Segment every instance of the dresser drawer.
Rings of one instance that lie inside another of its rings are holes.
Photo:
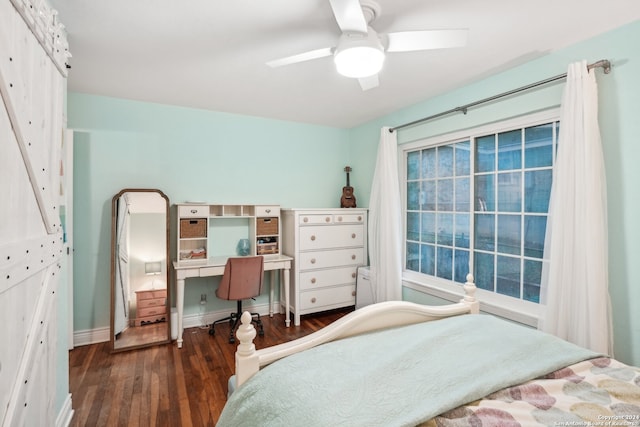
[[[333,222],[337,224],[344,224],[348,223],[361,224],[364,222],[364,213],[346,213],[344,214],[338,214],[334,215]]]
[[[342,247],[361,246],[364,244],[364,235],[365,231],[363,225],[337,225],[328,227],[320,226],[301,227],[299,235],[300,241],[300,251],[308,250],[334,248]]]
[[[333,214],[309,214],[307,215],[301,215],[299,218],[299,225],[304,225],[325,224],[333,224]]]
[[[161,298],[145,299],[138,299],[137,304],[138,309],[143,308],[153,307],[164,306],[166,305],[166,298],[162,297]]]
[[[209,205],[180,205],[178,208],[178,217],[209,217]]]
[[[339,268],[301,272],[300,274],[299,281],[301,290],[317,289],[319,288],[344,284],[355,284],[357,276],[357,266],[350,266]]]
[[[137,312],[137,317],[139,318],[153,316],[157,316],[166,314],[167,310],[166,311],[166,306],[158,306],[156,307],[150,307],[142,308],[138,307]]]
[[[349,210],[345,210],[344,213],[309,214],[304,214],[299,217],[299,225],[306,226],[306,225],[331,224],[345,224],[349,223],[356,224],[360,224],[364,223],[365,217],[365,213],[361,211],[359,212],[353,212]]]
[[[300,271],[315,269],[319,269],[343,266],[356,265],[354,266],[365,265],[365,253],[364,248],[360,247],[361,248],[353,248],[327,251],[309,252],[300,253],[296,261]]]
[[[137,301],[148,299],[162,298],[166,298],[167,292],[166,294],[166,289],[158,289],[154,290],[136,291],[136,297]]]
[[[346,306],[355,304],[355,297],[356,289],[355,285],[347,285],[349,286],[344,286],[329,288],[324,288],[316,290],[304,291],[300,293],[300,302],[301,310],[306,310],[321,311],[325,307],[329,308],[332,306]]]
[[[280,209],[279,205],[262,205],[258,206],[255,206],[255,216],[258,217],[272,217],[276,216],[277,217],[280,211]]]

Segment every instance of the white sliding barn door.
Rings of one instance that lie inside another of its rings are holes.
[[[52,426],[56,421],[57,302],[60,262],[62,254],[62,233],[59,211],[60,173],[64,79],[64,62],[60,65],[60,42],[55,42],[56,30],[61,30],[55,23],[55,16],[44,2],[0,0],[0,90],[2,98],[0,107],[0,270],[0,426]]]

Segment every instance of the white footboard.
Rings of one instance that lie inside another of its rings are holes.
[[[364,307],[348,314],[322,329],[304,337],[288,342],[256,351],[253,341],[256,335],[255,329],[251,323],[251,315],[247,312],[243,313],[240,326],[236,334],[239,341],[235,357],[236,374],[236,387],[240,386],[263,367],[279,359],[324,343],[367,332],[393,327],[430,321],[463,314],[477,314],[479,310],[479,304],[475,297],[476,288],[473,282],[473,277],[470,273],[464,286],[465,296],[459,303],[439,306],[430,306],[401,301],[393,301],[378,303]]]

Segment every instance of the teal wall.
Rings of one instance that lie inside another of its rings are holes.
[[[338,207],[345,176],[343,171],[348,155],[348,131],[338,129],[170,106],[70,93],[68,97],[68,126],[74,130],[74,228],[75,240],[74,263],[74,330],[81,331],[109,326],[111,198],[123,188],[156,188],[162,190],[173,203],[189,201],[236,204],[278,204],[284,207]],[[214,296],[215,279],[190,279],[185,294],[185,315],[199,313],[200,293],[209,293],[207,310],[212,311],[234,304],[217,300]],[[172,224],[176,215],[172,211]]]
[[[450,109],[566,72],[569,63],[584,59],[591,63],[601,59],[610,59],[614,65],[611,74],[605,76],[601,69],[597,71],[599,94],[599,119],[607,174],[609,230],[609,285],[613,309],[615,356],[622,361],[640,366],[640,310],[636,309],[640,301],[640,286],[634,281],[633,266],[640,258],[640,223],[637,219],[640,206],[637,187],[640,183],[640,169],[637,165],[640,158],[640,145],[637,140],[640,133],[640,108],[638,102],[640,94],[640,49],[636,46],[640,36],[640,20],[596,38],[544,56],[528,63],[410,107],[350,130],[351,152],[354,171],[362,171],[357,178],[362,182],[371,181],[381,126],[395,126]],[[560,105],[563,85],[559,83],[500,101],[470,109],[467,115],[457,114],[399,131],[398,140],[403,143]],[[360,192],[359,202],[368,205],[368,195]],[[417,298],[414,293],[404,293],[407,298]]]
[[[635,138],[640,132],[636,99],[640,93],[640,52],[634,44],[640,37],[640,21],[596,38],[544,56],[520,66],[354,128],[346,130],[71,93],[68,102],[69,127],[76,130],[74,168],[75,209],[74,326],[76,331],[108,326],[110,222],[111,197],[124,187],[160,188],[174,203],[190,200],[201,200],[213,203],[275,203],[285,207],[337,207],[344,180],[343,168],[347,163],[353,167],[352,180],[359,206],[367,206],[381,126],[394,126],[565,72],[569,63],[583,59],[591,62],[605,58],[612,60],[614,68],[610,76],[598,71],[600,118],[608,177],[609,213],[610,291],[613,299],[616,358],[640,366],[640,311],[632,308],[640,299],[640,287],[631,282],[633,260],[639,259],[639,223],[632,220],[640,207],[635,186],[640,180],[640,172],[635,165],[640,147]],[[468,115],[455,115],[398,132],[401,143],[560,105],[563,84],[559,83],[521,95],[470,110]],[[211,291],[210,283],[202,280],[186,286],[185,313],[197,313],[200,292]],[[407,298],[418,298],[413,293],[405,292]]]

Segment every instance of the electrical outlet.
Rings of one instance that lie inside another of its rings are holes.
[[[207,300],[207,295],[205,294],[201,294],[201,298],[200,303],[202,305],[206,304]]]

